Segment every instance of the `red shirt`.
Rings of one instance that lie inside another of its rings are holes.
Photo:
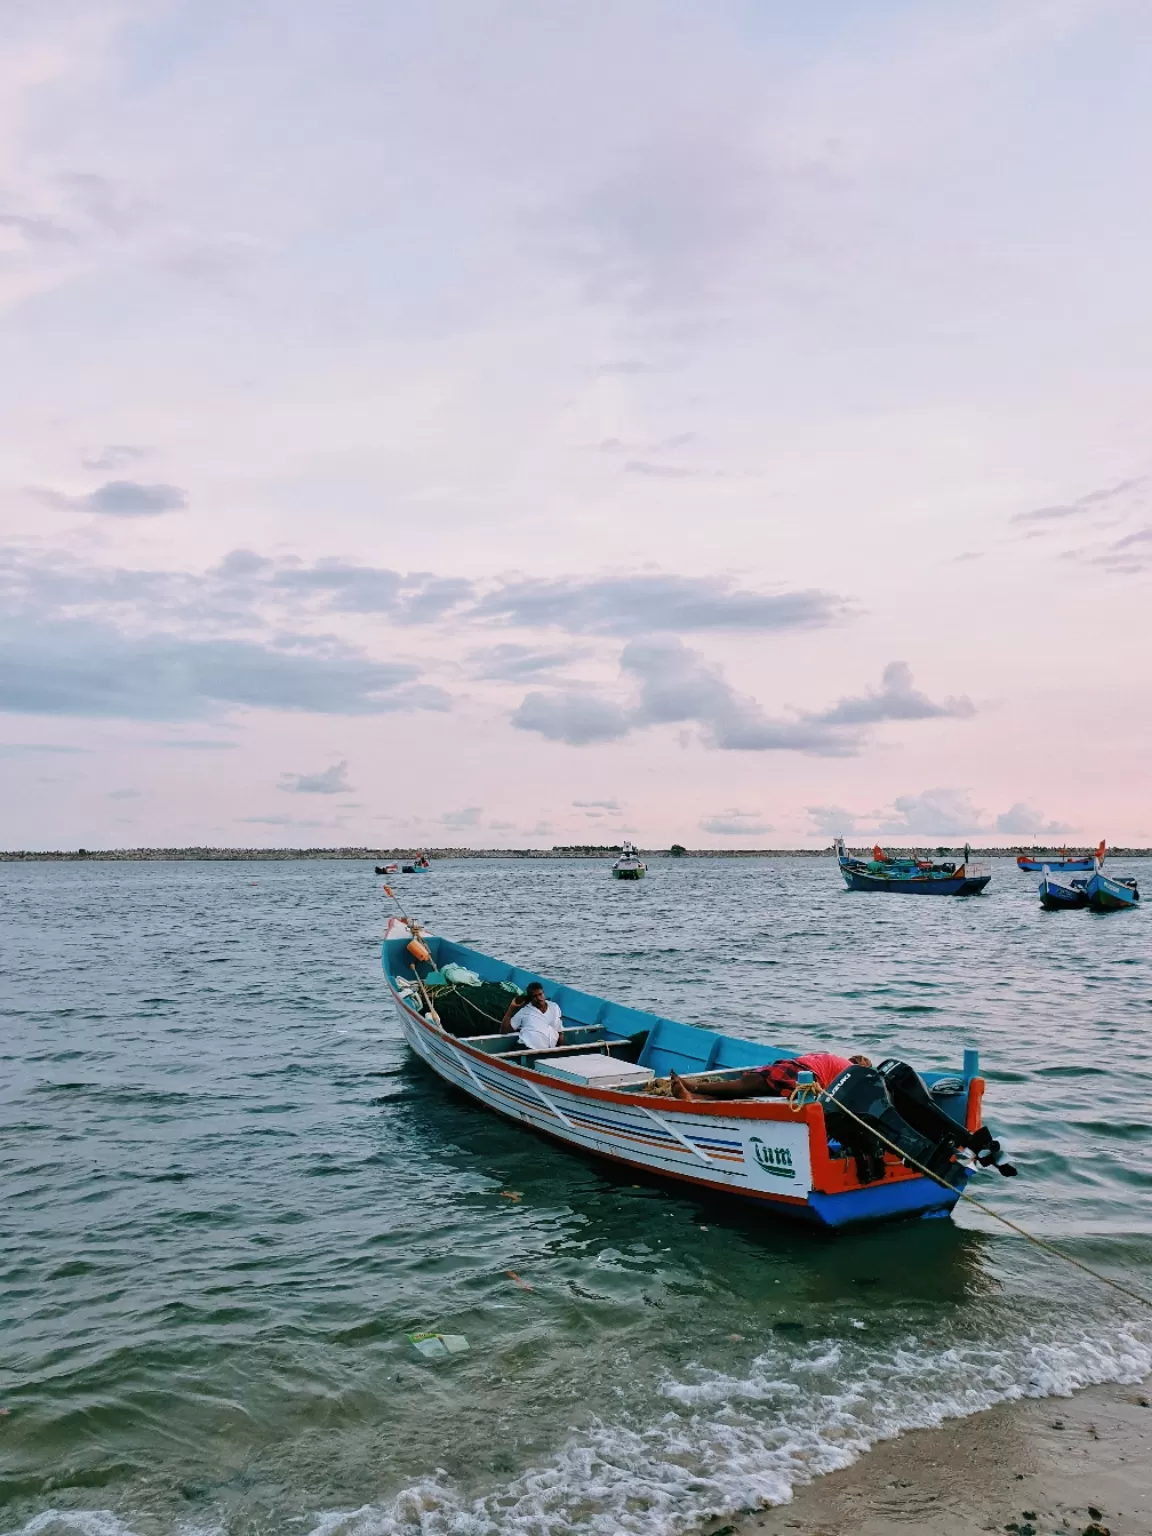
[[[811,1072],[820,1088],[826,1089],[841,1072],[851,1065],[849,1059],[830,1053],[816,1052],[803,1055],[796,1058],[778,1061],[766,1067],[758,1069],[765,1083],[765,1092],[772,1096],[789,1097],[796,1086],[799,1073],[803,1071]]]
[[[820,1087],[827,1089],[837,1076],[851,1065],[850,1059],[832,1053],[817,1052],[803,1055],[797,1058],[803,1069],[811,1071]]]

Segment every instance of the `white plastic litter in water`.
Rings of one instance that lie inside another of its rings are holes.
[[[433,1333],[411,1334],[407,1336],[415,1348],[427,1358],[435,1358],[468,1351],[470,1347],[465,1336]]]

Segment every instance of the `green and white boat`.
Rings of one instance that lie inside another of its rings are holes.
[[[614,879],[629,880],[638,880],[645,877],[647,871],[646,866],[641,860],[635,847],[629,842],[625,840],[620,856],[614,863],[612,867],[612,875]]]

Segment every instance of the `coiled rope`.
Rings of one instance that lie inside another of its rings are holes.
[[[1100,1282],[1147,1307],[1152,1308],[1152,1298],[1107,1275],[1067,1253],[1055,1245],[1029,1232],[1021,1226],[964,1190],[957,1190],[944,1179],[901,1149],[881,1132],[843,1105],[834,1100],[815,1083],[797,1084],[787,1100],[793,1113],[799,1113],[806,1103],[821,1103],[826,1100],[834,1105],[837,1111],[848,1116],[897,1155],[903,1163],[912,1167],[946,1189],[955,1193],[1038,1248],[1060,1259]]]

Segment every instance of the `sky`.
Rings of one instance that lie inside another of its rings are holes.
[[[1152,8],[1122,0],[829,0],[818,7],[761,0],[420,0],[59,0],[0,0],[0,846],[14,848],[177,846],[547,847],[571,843],[820,848],[832,840],[1151,843],[1152,647],[1152,99],[1146,87]]]

